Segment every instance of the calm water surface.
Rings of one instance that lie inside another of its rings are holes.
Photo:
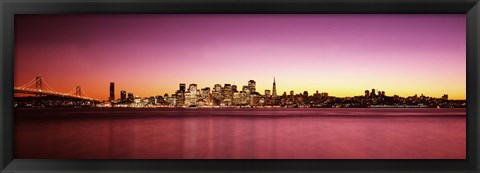
[[[114,109],[110,108],[50,109],[33,109],[15,109],[15,158],[28,159],[157,159],[163,158],[176,159],[286,159],[296,158],[303,159],[466,159],[466,109],[299,109]]]

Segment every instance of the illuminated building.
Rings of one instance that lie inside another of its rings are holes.
[[[155,100],[156,98],[155,103],[156,104],[162,104],[164,101],[163,97],[158,95],[159,96],[155,96]]]
[[[212,99],[211,97],[212,103],[213,105],[217,106],[221,105],[221,103],[223,100],[222,92],[222,88],[220,84],[215,84],[212,92]]]
[[[142,99],[141,98],[137,96],[137,97],[134,98],[134,103],[138,104],[142,102]]]
[[[201,89],[201,94],[199,95],[203,98],[208,98],[210,94],[210,88],[208,87]]]
[[[180,83],[179,85],[179,89],[177,93],[177,98],[178,98],[180,103],[184,103],[185,97],[186,84],[184,83]]]
[[[194,106],[198,104],[196,103],[198,99],[197,94],[198,96],[197,84],[190,84],[187,92],[185,92],[185,105],[188,106]]]
[[[131,91],[130,93],[129,91],[127,100],[129,103],[133,103],[134,97],[133,93]]]
[[[200,95],[200,99],[204,102],[204,104],[208,105],[212,103],[211,98],[210,92],[210,88],[208,87],[201,89]]]
[[[120,92],[120,98],[121,102],[126,102],[127,101],[126,92],[127,91],[123,90]]]
[[[241,105],[242,103],[242,92],[237,92],[233,93],[233,98],[232,103],[235,105]]]
[[[252,93],[256,91],[256,82],[253,80],[249,80],[248,83],[248,87],[250,91],[250,93]]]
[[[215,84],[213,90],[213,92],[221,92],[222,88],[220,84]]]
[[[164,95],[164,97],[163,97],[165,102],[169,102],[167,101],[168,97],[168,94],[166,92]]]
[[[246,93],[246,94],[250,94],[251,92],[249,91],[251,91],[248,86],[243,85],[245,86],[242,87],[242,91]]]
[[[193,95],[196,95],[197,88],[197,84],[190,84],[189,86],[189,90],[188,91],[195,94]]]
[[[112,103],[115,99],[114,88],[114,82],[110,82],[110,88],[109,99]]]
[[[260,95],[256,92],[252,93],[251,92],[250,99],[250,106],[255,107],[255,106],[259,106],[260,102]]]
[[[226,106],[230,106],[232,103],[233,95],[232,88],[230,84],[224,84],[223,93],[222,91],[223,98],[223,102]]]

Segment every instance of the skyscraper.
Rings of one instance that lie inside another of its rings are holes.
[[[180,83],[179,86],[179,90],[183,93],[185,93],[186,88],[186,84],[184,83]]]
[[[114,88],[114,82],[110,82],[110,91],[109,95],[110,95],[109,99],[112,103],[115,99]]]
[[[248,83],[248,87],[251,93],[255,92],[256,90],[256,82],[253,80],[249,80]]]
[[[123,90],[120,92],[121,102],[126,102],[127,100],[126,92],[127,91]]]
[[[197,84],[190,84],[189,87],[188,92],[189,90],[191,94],[192,93],[196,94],[197,90]]]
[[[272,95],[273,97],[277,97],[276,87],[275,76],[274,78],[273,87],[272,91]]]
[[[132,92],[129,92],[128,95],[128,100],[127,98],[128,102],[133,103],[134,97],[134,96]]]

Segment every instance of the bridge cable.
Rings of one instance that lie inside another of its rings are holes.
[[[19,87],[22,88],[26,88],[31,85],[35,83],[38,79],[32,79],[31,81]]]

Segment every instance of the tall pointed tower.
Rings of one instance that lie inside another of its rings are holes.
[[[272,91],[272,95],[273,97],[277,97],[276,87],[275,76],[274,78],[273,87]]]

